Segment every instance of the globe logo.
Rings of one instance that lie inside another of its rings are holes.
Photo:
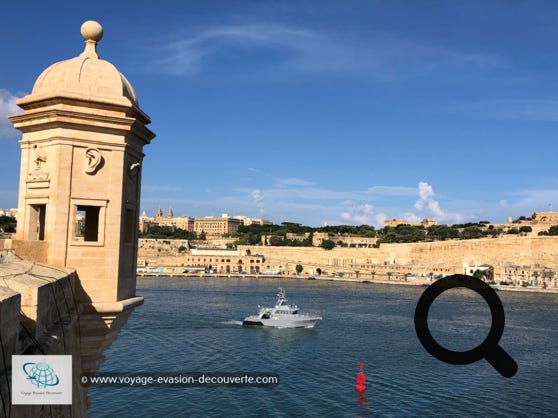
[[[38,388],[45,388],[49,386],[55,386],[59,384],[59,379],[55,372],[49,364],[43,362],[37,363],[28,362],[28,363],[23,364],[22,368],[28,379],[32,384]]]

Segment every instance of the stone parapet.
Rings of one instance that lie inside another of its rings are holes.
[[[52,324],[65,322],[70,323],[72,314],[75,310],[75,303],[73,294],[76,284],[76,277],[73,271],[49,267],[27,261],[19,261],[11,263],[3,264],[0,273],[1,284],[20,294],[21,306],[21,321],[24,327],[31,335],[21,335],[22,352],[32,343],[29,338],[39,339],[49,328]]]
[[[86,395],[77,378],[81,373],[81,362],[79,356],[80,345],[78,319],[78,308],[72,295],[77,279],[74,271],[51,267],[22,260],[13,262],[0,264],[0,332],[3,357],[0,364],[0,377],[2,398],[6,404],[2,411],[9,410],[9,416],[18,417],[26,417],[49,416],[53,414],[57,416],[86,416]],[[15,354],[31,355],[35,354],[64,355],[73,355],[73,397],[75,403],[71,406],[15,405],[11,405],[9,391],[10,385],[5,381],[11,371],[11,357]]]
[[[28,241],[12,239],[2,239],[0,242],[0,249],[13,252],[21,259],[45,263],[47,262],[49,245],[48,242],[36,240],[32,241]]]

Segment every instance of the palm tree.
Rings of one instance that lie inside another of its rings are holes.
[[[374,279],[376,273],[377,272],[373,270],[372,272],[371,270],[372,279]]]
[[[394,273],[390,272],[387,272],[388,280],[391,280],[391,275]]]

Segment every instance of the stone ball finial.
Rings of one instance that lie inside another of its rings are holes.
[[[81,34],[85,41],[91,40],[97,42],[101,40],[103,36],[103,29],[101,25],[97,22],[92,20],[90,20],[83,23],[81,27]]]

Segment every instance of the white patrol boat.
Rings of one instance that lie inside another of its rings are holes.
[[[275,306],[272,308],[261,307],[258,314],[249,316],[244,319],[243,325],[265,326],[285,328],[313,328],[318,320],[323,319],[319,316],[313,315],[299,314],[299,308],[295,305],[289,305],[283,289],[279,288],[278,298]]]

